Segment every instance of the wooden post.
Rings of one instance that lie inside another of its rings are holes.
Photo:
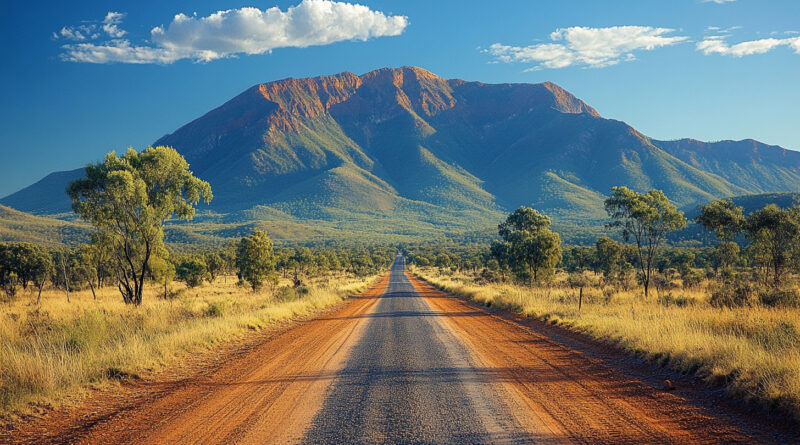
[[[581,311],[582,303],[583,287],[581,287],[579,293],[579,312]]]

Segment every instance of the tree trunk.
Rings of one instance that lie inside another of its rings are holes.
[[[37,305],[40,304],[41,296],[43,285],[42,286],[38,286],[38,294],[36,303]]]
[[[65,288],[66,298],[68,303],[70,302],[69,289],[69,284],[66,267],[66,260],[63,254],[61,259],[63,276],[65,281]]]
[[[88,282],[88,283],[90,286],[91,291],[93,295],[93,299],[97,301],[95,289],[94,285],[93,280],[89,279]]]

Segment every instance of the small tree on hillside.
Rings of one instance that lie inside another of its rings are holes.
[[[627,241],[632,238],[636,244],[636,248],[645,296],[647,299],[657,252],[669,232],[682,229],[686,224],[686,219],[683,213],[676,208],[660,190],[653,190],[644,194],[638,193],[626,187],[612,187],[612,194],[605,202],[605,208],[611,218],[615,220],[608,227],[621,227],[623,238]]]
[[[169,285],[172,282],[176,275],[176,268],[173,263],[161,255],[157,255],[152,257],[148,265],[148,272],[154,281],[159,283],[163,289],[161,296],[164,300],[170,298]]]
[[[193,288],[199,286],[203,281],[207,280],[210,276],[208,272],[206,263],[201,259],[190,259],[192,260],[185,261],[177,265],[175,269],[177,278],[186,283],[189,288]]]
[[[77,251],[77,272],[89,285],[94,299],[97,299],[95,285],[98,280],[98,274],[97,263],[95,258],[97,247],[90,244],[82,244]]]
[[[701,213],[695,220],[698,224],[715,233],[716,237],[720,240],[715,250],[715,262],[718,270],[725,272],[729,271],[730,267],[738,260],[739,247],[733,240],[736,235],[744,229],[745,219],[743,215],[743,208],[734,205],[732,201],[726,200],[719,200],[700,207]]]
[[[490,253],[492,257],[496,260],[498,264],[498,268],[501,273],[501,278],[504,283],[506,280],[505,272],[509,266],[508,262],[509,258],[510,244],[504,241],[500,241],[494,240],[490,246]]]
[[[533,209],[524,207],[520,207],[509,215],[504,223],[498,225],[498,232],[502,239],[508,244],[507,259],[512,268],[516,269],[518,276],[527,274],[531,283],[551,277],[562,256],[560,237],[557,233],[550,231],[550,218]]]
[[[607,281],[618,277],[621,271],[621,266],[623,250],[622,246],[615,241],[605,236],[601,236],[596,243],[596,255],[599,268],[603,273]]]
[[[765,282],[770,283],[776,288],[780,287],[788,271],[800,262],[800,207],[796,206],[789,209],[780,209],[776,204],[771,204],[748,215],[745,222],[745,235],[751,243],[750,250],[753,257],[762,268]]]
[[[209,203],[213,196],[209,184],[193,176],[185,159],[171,147],[150,147],[140,153],[130,148],[122,158],[111,151],[102,163],[87,165],[86,177],[72,182],[67,189],[75,212],[82,218],[90,222],[107,237],[113,257],[118,287],[126,304],[141,305],[145,277],[151,256],[163,247],[163,222],[174,214],[183,219],[191,219],[195,212],[194,206],[202,199]]]
[[[225,266],[225,262],[222,257],[218,254],[213,252],[209,252],[204,255],[204,261],[212,283],[222,271],[223,273]]]
[[[36,246],[38,247],[31,252],[31,256],[28,261],[28,266],[30,269],[30,277],[31,281],[38,291],[36,304],[40,304],[42,290],[48,279],[51,273],[53,266],[50,254],[44,248]]]
[[[241,283],[247,282],[254,291],[258,290],[266,281],[270,280],[274,281],[275,260],[273,252],[273,248],[271,240],[263,231],[256,229],[252,235],[242,238],[238,245],[236,259],[237,274]]]

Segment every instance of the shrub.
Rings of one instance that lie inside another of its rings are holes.
[[[484,267],[481,271],[477,279],[478,283],[491,283],[500,282],[501,280],[500,274],[494,270],[489,269]]]
[[[726,283],[712,292],[709,302],[715,308],[726,307],[730,308],[747,306],[751,304],[754,296],[756,292],[754,286],[748,282],[741,280],[735,280]]]
[[[192,288],[202,284],[203,281],[209,278],[209,275],[207,271],[207,266],[203,260],[196,259],[194,260],[186,261],[178,265],[176,272],[177,276],[180,280],[185,281],[188,287]]]
[[[694,304],[695,300],[691,298],[684,296],[675,296],[669,292],[659,297],[658,302],[666,307],[672,306],[683,307],[689,306]]]
[[[764,306],[773,307],[796,307],[800,306],[800,297],[795,289],[770,289],[761,293],[759,296],[761,302]]]
[[[224,302],[214,302],[209,304],[205,311],[205,315],[209,317],[215,317],[222,316],[224,312]]]

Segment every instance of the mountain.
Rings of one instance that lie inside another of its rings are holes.
[[[713,173],[755,194],[791,190],[800,190],[800,152],[792,151],[778,146],[764,144],[751,139],[737,141],[703,142],[691,139],[683,139],[674,141],[653,141],[654,144],[668,153],[699,169]]]
[[[505,212],[520,205],[533,206],[552,216],[557,223],[571,226],[597,224],[606,216],[601,203],[613,185],[627,185],[637,190],[662,189],[676,204],[685,206],[727,196],[796,190],[800,184],[800,153],[751,141],[708,143],[690,140],[653,141],[622,121],[604,118],[593,108],[555,84],[489,84],[442,78],[417,67],[382,68],[359,76],[349,73],[302,79],[285,79],[254,86],[217,108],[156,141],[154,145],[171,145],[185,156],[195,174],[211,183],[216,199],[197,219],[203,224],[240,225],[258,221],[313,228],[321,238],[348,233],[422,236],[432,233],[491,232]],[[82,173],[78,170],[52,174],[37,183],[0,200],[4,204],[36,214],[56,214],[69,211],[69,204],[63,191],[69,181]],[[220,226],[215,233],[237,232]]]
[[[45,217],[36,216],[15,210],[6,206],[0,205],[0,242],[9,241],[20,241],[33,242],[41,244],[50,245],[75,244],[88,239],[89,227],[84,224],[76,223]]]

